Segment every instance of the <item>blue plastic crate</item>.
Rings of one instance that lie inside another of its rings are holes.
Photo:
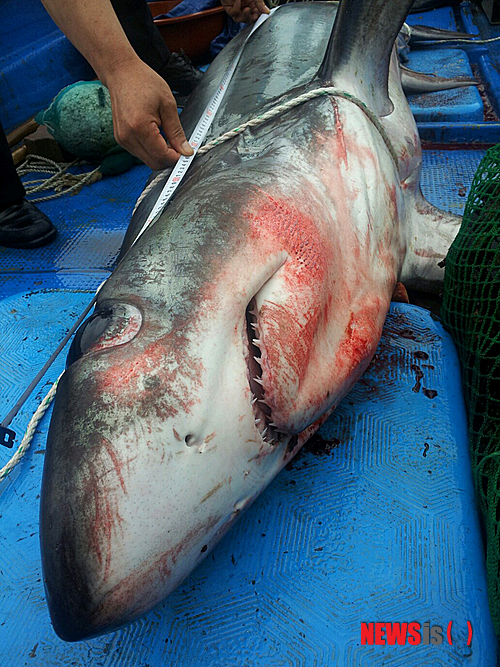
[[[91,79],[95,77],[92,68],[64,36],[53,22],[41,3],[30,0],[3,0],[0,5],[0,120],[6,132],[48,106],[61,88],[81,79]]]
[[[475,85],[463,88],[408,96],[411,109],[417,122],[483,122],[484,112],[483,103],[480,95]],[[448,78],[459,77],[474,77],[466,53],[460,49],[443,49],[434,47],[433,49],[411,50],[408,65],[413,70]]]
[[[415,25],[417,24],[430,26],[441,29],[454,31],[457,30],[457,25],[452,7],[442,7],[437,9],[408,15],[406,22],[409,25]]]
[[[491,25],[482,9],[464,1],[460,8],[460,16],[464,28],[469,34],[474,35],[483,40],[497,40],[484,44],[473,45],[467,48],[471,56],[477,62],[482,80],[486,83],[487,92],[497,116],[500,116],[500,25]],[[500,141],[500,131],[496,140]]]
[[[408,96],[410,105],[417,121],[422,123],[435,122],[467,122],[483,120],[483,105],[480,95],[475,87]],[[416,46],[410,51],[408,67],[417,71],[445,77],[472,77],[472,70],[466,53],[461,48],[447,49],[435,45],[431,47]],[[446,30],[458,30],[453,10],[450,6],[434,10],[410,15],[406,19],[409,25],[422,24]]]

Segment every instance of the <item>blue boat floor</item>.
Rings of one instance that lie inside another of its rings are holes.
[[[239,524],[177,591],[151,613],[126,628],[105,637],[70,645],[58,640],[51,627],[44,596],[38,540],[38,502],[49,415],[40,423],[30,452],[0,488],[0,664],[7,667],[53,665],[137,667],[156,666],[202,667],[298,665],[431,667],[464,664],[487,667],[496,663],[496,645],[487,605],[482,547],[472,488],[459,368],[452,341],[425,309],[393,303],[377,356],[367,372],[320,432],[332,444],[325,450],[312,443],[284,470],[242,518]],[[135,201],[149,175],[146,167],[137,167],[127,173],[84,188],[80,194],[40,204],[60,230],[58,239],[47,247],[31,251],[0,248],[0,314],[2,323],[0,383],[3,413],[8,411],[112,268]],[[461,214],[472,177],[484,152],[479,150],[434,151],[424,151],[423,191],[439,207]],[[360,643],[360,623],[428,621],[443,628],[443,645],[365,646]],[[22,435],[33,412],[65,364],[62,354],[14,421],[13,428]],[[438,393],[416,391],[415,363],[422,367],[422,386]],[[472,646],[466,646],[467,620],[475,631]],[[452,621],[454,644],[449,646],[445,632]],[[0,467],[12,452],[1,448]]]

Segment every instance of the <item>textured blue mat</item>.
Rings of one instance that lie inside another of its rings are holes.
[[[475,86],[467,88],[408,96],[410,105],[417,122],[430,122],[483,121],[483,104],[480,96]],[[410,51],[408,66],[413,70],[445,77],[472,77],[472,70],[466,53],[461,48],[443,49],[436,46],[421,48],[417,46]],[[421,24],[447,30],[458,30],[453,10],[449,7],[439,9],[408,16],[407,21],[409,25]]]
[[[471,665],[485,667],[496,665],[495,641],[488,613],[481,542],[472,493],[464,408],[461,394],[458,362],[451,340],[425,310],[394,303],[376,359],[361,380],[320,432],[330,443],[311,443],[276,479],[213,553],[168,600],[128,628],[98,639],[71,645],[61,642],[52,631],[44,599],[38,541],[38,499],[48,423],[45,418],[22,465],[3,485],[0,500],[0,664],[7,667],[52,665],[138,667],[218,667],[291,665],[348,667]],[[6,404],[12,404],[23,384],[43,362],[47,351],[88,300],[90,295],[61,290],[14,296],[0,303],[0,316],[9,322],[1,342],[2,360],[0,384]],[[369,622],[432,622],[445,630],[452,620],[452,647],[445,638],[442,646],[360,646],[360,623]],[[32,398],[15,424],[24,428],[35,405],[63,367],[62,357],[51,371],[47,384]],[[471,647],[466,646],[468,620],[475,631]],[[424,374],[418,391],[418,367]],[[2,450],[0,464],[9,455]]]

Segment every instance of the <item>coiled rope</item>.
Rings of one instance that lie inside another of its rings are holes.
[[[101,179],[102,175],[98,168],[86,173],[76,174],[68,172],[69,167],[78,166],[86,163],[79,159],[66,163],[59,163],[42,156],[28,155],[22,165],[17,168],[18,176],[25,176],[33,173],[52,174],[47,178],[40,178],[28,180],[23,183],[27,194],[32,202],[40,202],[79,192],[82,187],[96,182]],[[31,196],[49,190],[54,190],[54,194],[32,198]]]

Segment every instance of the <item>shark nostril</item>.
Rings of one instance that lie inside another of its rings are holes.
[[[196,436],[192,434],[188,434],[185,438],[185,442],[186,446],[191,447],[195,445],[197,441]]]

